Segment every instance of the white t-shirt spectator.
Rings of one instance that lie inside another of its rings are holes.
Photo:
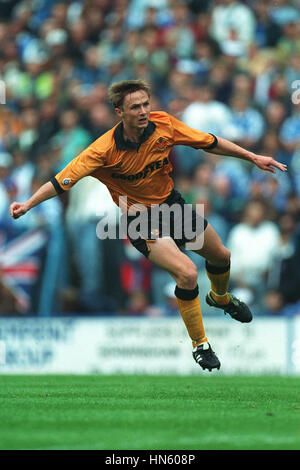
[[[234,1],[227,5],[219,5],[213,8],[212,15],[211,29],[210,31],[212,36],[218,41],[220,45],[226,41],[233,39],[231,34],[233,30],[236,37],[234,39],[246,48],[253,42],[256,22],[255,17],[250,8],[238,1]]]
[[[224,131],[226,125],[231,118],[231,112],[228,106],[218,101],[213,100],[208,102],[194,102],[187,106],[182,116],[182,121],[189,126],[203,132],[207,132],[226,138]]]
[[[264,221],[256,227],[252,227],[245,223],[240,223],[233,227],[229,234],[227,242],[227,246],[231,253],[231,280],[241,282],[248,286],[254,286],[261,283],[263,274],[270,268],[271,262],[280,245],[280,236],[278,228],[273,222],[268,221]]]

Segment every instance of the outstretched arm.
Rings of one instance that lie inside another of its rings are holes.
[[[13,202],[10,206],[10,215],[15,219],[20,217],[30,210],[30,209],[44,201],[49,199],[55,196],[57,196],[57,192],[54,187],[50,181],[42,185],[25,203]]]
[[[227,140],[220,137],[217,137],[218,142],[216,146],[209,150],[205,150],[206,152],[215,154],[219,155],[223,155],[235,157],[249,161],[253,163],[261,169],[275,173],[276,172],[275,168],[276,168],[282,171],[287,171],[286,165],[276,161],[274,158],[268,156],[258,155],[243,148]]]

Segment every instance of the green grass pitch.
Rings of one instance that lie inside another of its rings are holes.
[[[0,395],[0,448],[8,450],[15,449],[54,450],[59,449],[78,450],[93,449],[125,450],[151,449],[176,450],[204,449],[208,450],[265,449],[300,449],[300,377],[256,376],[220,376],[201,373],[196,376],[130,376],[118,375],[112,376],[90,375],[86,376],[62,375],[12,376],[0,375],[1,384]]]

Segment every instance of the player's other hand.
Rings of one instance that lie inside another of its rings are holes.
[[[25,214],[28,210],[28,208],[26,204],[25,203],[13,202],[10,206],[9,211],[10,209],[10,215],[15,219],[19,218],[20,217]]]
[[[287,171],[287,166],[277,161],[273,158],[268,156],[256,155],[254,155],[253,160],[253,161],[260,169],[274,173],[276,173],[276,172],[275,168],[280,169],[279,170],[284,172]]]

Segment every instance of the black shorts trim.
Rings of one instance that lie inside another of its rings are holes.
[[[148,222],[147,232],[135,239],[130,236],[129,231],[130,223],[136,219],[140,214],[140,212],[133,216],[128,216],[128,214],[124,214],[127,218],[127,235],[132,245],[145,256],[148,257],[151,250],[151,243],[155,242],[156,239],[168,236],[172,238],[178,247],[180,247],[193,240],[205,230],[208,224],[207,220],[201,216],[194,210],[189,211],[187,218],[184,218],[171,212],[169,225],[166,227],[159,213],[159,222],[153,231],[152,228],[154,216],[150,209],[144,212]],[[178,204],[183,208],[186,202],[179,192],[173,189],[171,193],[162,204],[155,206],[160,209],[163,203],[169,206],[173,204]],[[190,225],[192,237],[188,237],[185,229],[187,224]],[[179,224],[181,225],[181,237],[177,237],[176,234]]]

